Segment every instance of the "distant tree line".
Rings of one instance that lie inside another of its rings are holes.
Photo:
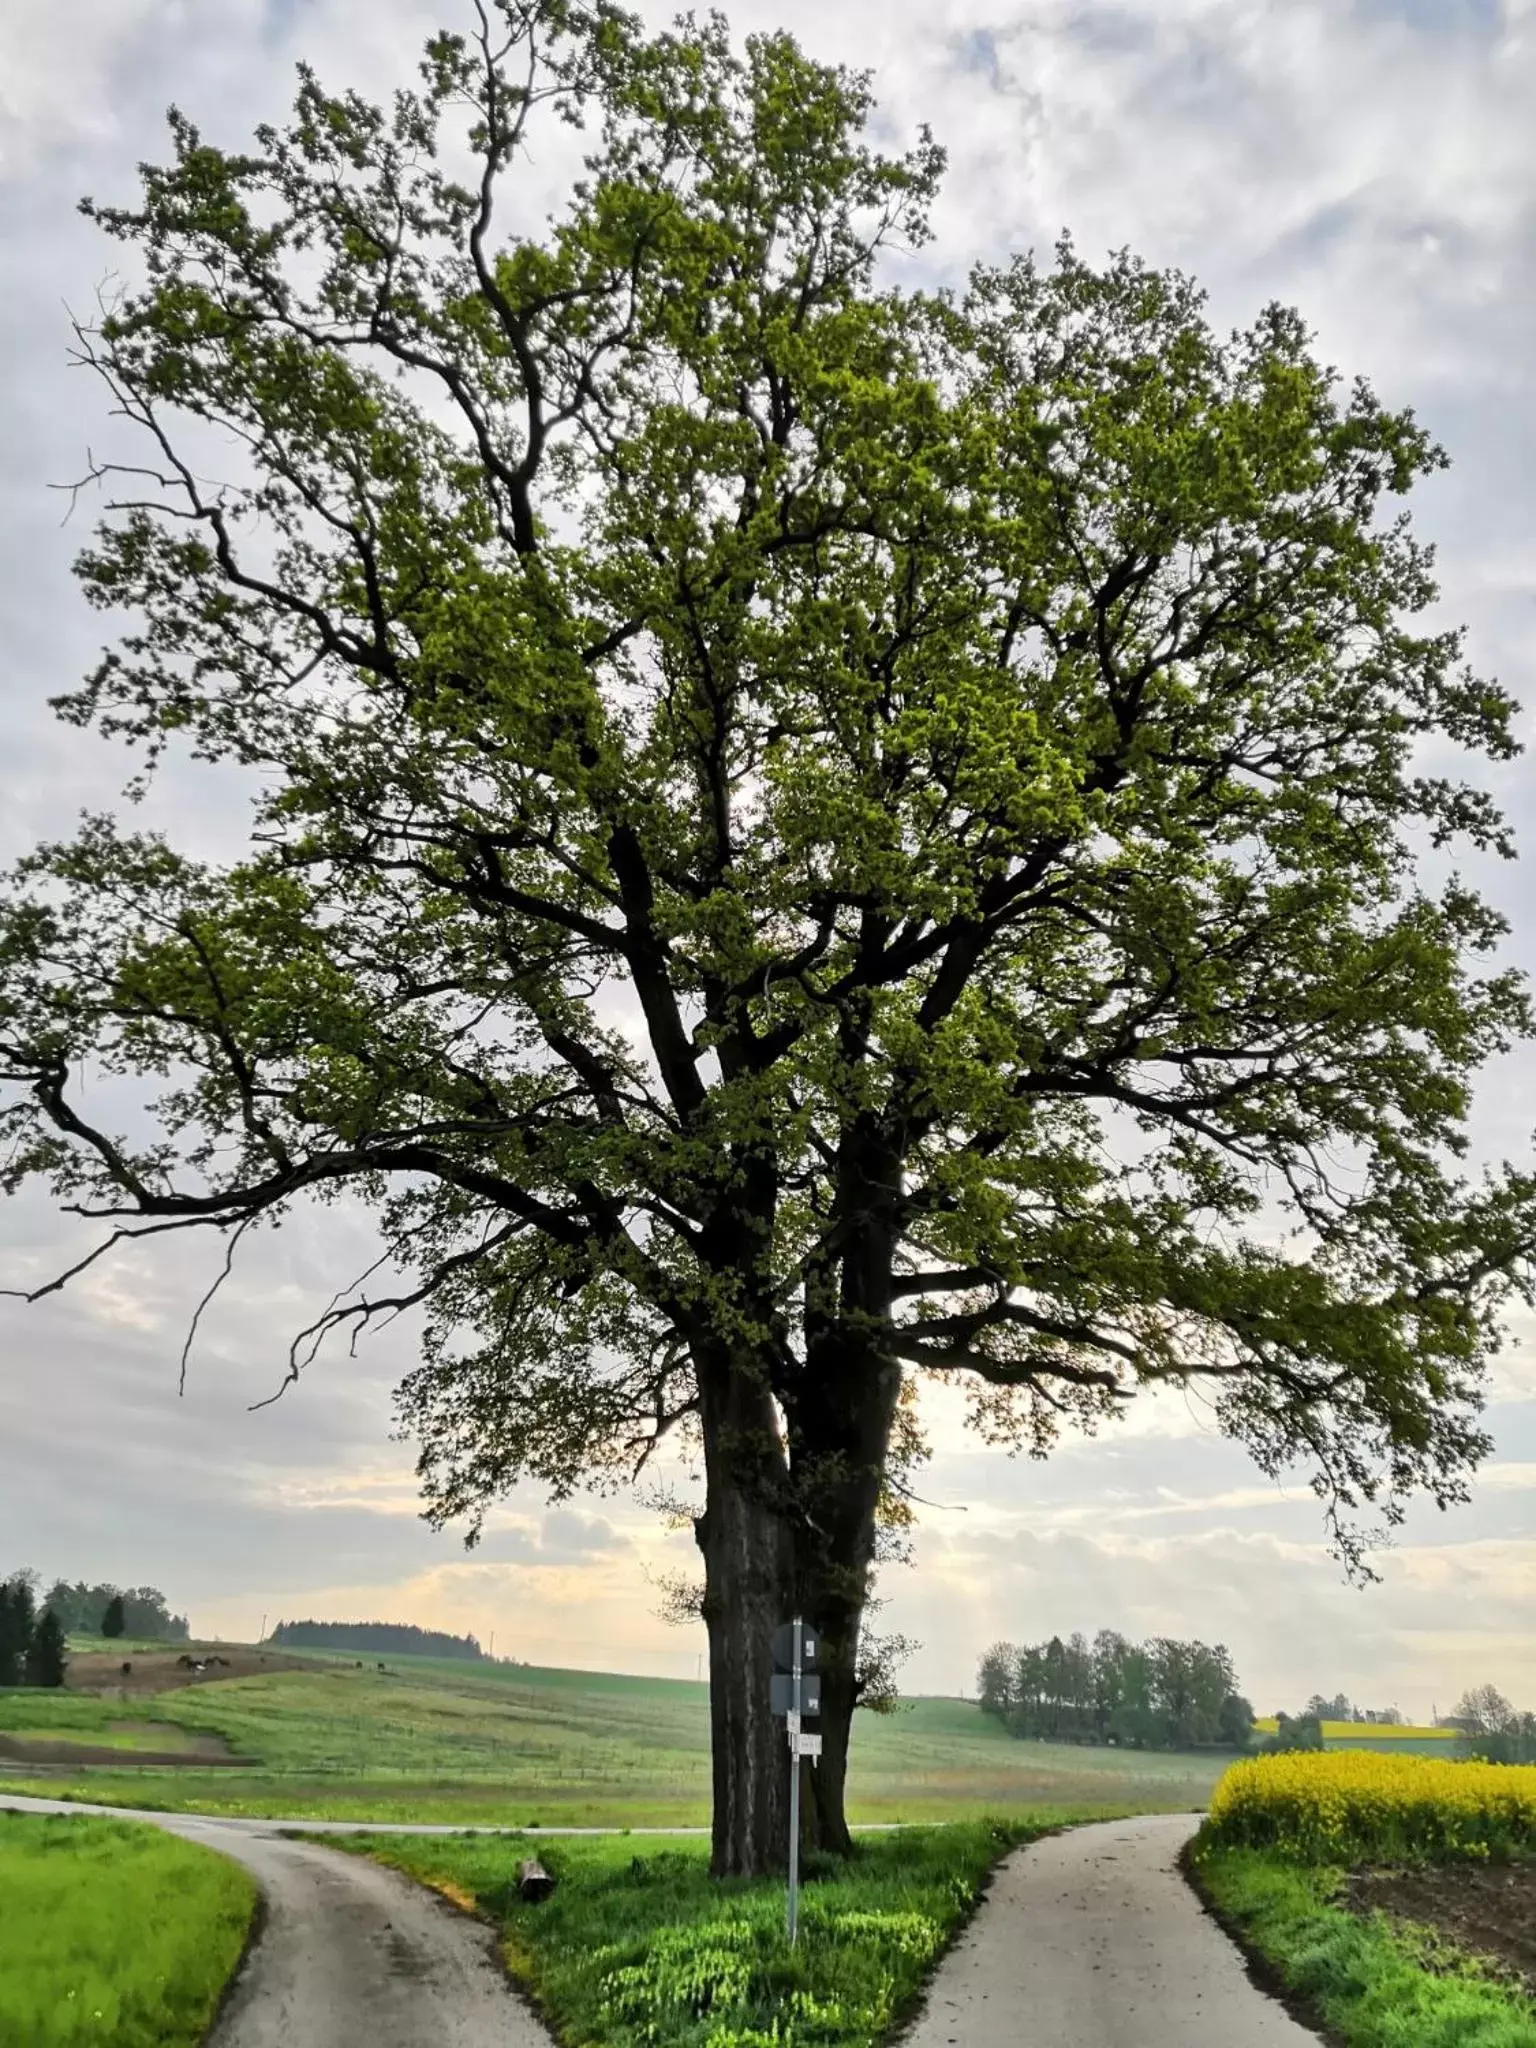
[[[0,1584],[0,1688],[24,1686],[59,1687],[65,1678],[65,1633],[58,1617],[49,1609],[38,1613],[32,1579],[23,1573]]]
[[[190,1630],[187,1617],[172,1614],[160,1589],[149,1586],[127,1589],[105,1582],[90,1586],[81,1580],[71,1585],[60,1579],[50,1588],[42,1605],[57,1616],[65,1633],[173,1641],[189,1640]]]
[[[1395,1708],[1373,1710],[1357,1706],[1342,1692],[1330,1698],[1316,1693],[1310,1697],[1299,1716],[1277,1716],[1277,1720],[1315,1718],[1319,1723],[1328,1721],[1361,1725],[1403,1725],[1404,1716]]]
[[[982,1659],[979,1676],[980,1705],[1017,1736],[1148,1749],[1180,1749],[1213,1746],[1247,1748],[1254,1720],[1251,1704],[1238,1692],[1236,1673],[1226,1647],[1160,1637],[1138,1644],[1105,1629],[1090,1644],[1082,1633],[1033,1645],[995,1644]]]
[[[1368,1710],[1357,1707],[1342,1692],[1330,1698],[1317,1693],[1311,1696],[1300,1713],[1293,1715],[1280,1711],[1276,1716],[1276,1730],[1259,1746],[1261,1753],[1274,1754],[1296,1751],[1321,1751],[1324,1746],[1323,1722],[1345,1723],[1364,1726],[1401,1726],[1404,1718],[1397,1709]]]
[[[1460,1746],[1467,1755],[1489,1762],[1519,1764],[1536,1763],[1536,1713],[1518,1710],[1492,1685],[1481,1685],[1463,1696],[1450,1720],[1460,1734]]]
[[[1258,1747],[1263,1754],[1278,1754],[1296,1751],[1321,1751],[1324,1747],[1323,1718],[1309,1709],[1295,1716],[1280,1711],[1276,1717],[1276,1730]],[[1327,1718],[1336,1720],[1350,1717],[1330,1714]]]
[[[276,1647],[330,1650],[375,1654],[408,1654],[484,1661],[485,1653],[474,1635],[459,1636],[409,1625],[374,1622],[337,1623],[307,1620],[278,1623],[267,1640]]]

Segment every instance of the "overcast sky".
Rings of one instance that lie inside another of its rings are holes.
[[[1455,458],[1417,497],[1419,529],[1438,543],[1447,617],[1467,622],[1472,660],[1535,705],[1536,567],[1536,7],[1531,0],[1157,0],[1003,9],[987,0],[739,0],[727,10],[737,29],[788,26],[815,55],[875,68],[882,143],[903,144],[926,119],[952,155],[929,266],[957,279],[974,260],[1049,245],[1064,226],[1090,258],[1123,245],[1200,277],[1219,326],[1245,323],[1272,298],[1301,306],[1327,359],[1416,410]],[[0,1567],[158,1583],[201,1631],[249,1637],[265,1616],[385,1617],[496,1635],[496,1649],[537,1661],[693,1676],[703,1636],[656,1620],[655,1574],[689,1564],[690,1545],[629,1499],[509,1502],[473,1555],[417,1519],[409,1447],[390,1441],[389,1389],[414,1359],[403,1327],[325,1364],[275,1407],[248,1412],[277,1382],[287,1336],[372,1258],[367,1220],[329,1213],[256,1244],[201,1333],[179,1398],[177,1354],[214,1251],[176,1241],[156,1259],[119,1259],[38,1308],[0,1299]],[[1536,1356],[1528,1343],[1504,1359],[1489,1416],[1498,1447],[1465,1510],[1414,1513],[1373,1588],[1349,1589],[1323,1550],[1318,1505],[1300,1485],[1282,1494],[1212,1432],[1200,1401],[1171,1396],[1044,1466],[984,1451],[938,1406],[914,1569],[890,1574],[885,1622],[922,1641],[906,1675],[911,1690],[968,1691],[986,1643],[1103,1626],[1225,1640],[1260,1712],[1334,1690],[1420,1716],[1485,1679],[1536,1707]],[[101,633],[68,572],[88,525],[60,493],[103,437],[103,394],[68,363],[67,307],[87,311],[119,252],[74,213],[76,197],[128,198],[135,162],[164,155],[163,108],[173,101],[230,147],[286,104],[296,57],[378,96],[411,73],[425,31],[457,19],[453,0],[75,0],[67,7],[8,7],[0,30],[0,859],[116,797],[124,764],[100,743],[54,725],[45,703],[89,666]],[[1512,957],[1536,967],[1535,820],[1527,758],[1497,779],[1527,845],[1526,862],[1477,877],[1515,920]],[[166,776],[155,817],[195,851],[226,848],[239,793],[205,770]],[[37,1200],[0,1204],[0,1285],[26,1285],[65,1260],[75,1240]],[[1536,1117],[1536,1052],[1497,1074],[1478,1108],[1479,1151],[1526,1158]]]

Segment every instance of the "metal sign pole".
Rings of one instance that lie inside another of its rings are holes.
[[[798,1928],[800,1753],[802,1656],[803,1623],[800,1616],[793,1619],[792,1692],[792,1710],[788,1718],[788,1732],[790,1759],[787,1930],[789,1946],[796,1946]]]

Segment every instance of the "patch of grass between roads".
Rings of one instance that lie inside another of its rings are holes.
[[[1008,1850],[1082,1815],[1050,1812],[915,1830],[861,1842],[850,1864],[813,1858],[802,1895],[799,1945],[791,1952],[785,1937],[783,1884],[768,1881],[716,1884],[708,1876],[708,1844],[684,1838],[539,1841],[537,1856],[558,1880],[555,1896],[538,1906],[523,1904],[515,1891],[519,1862],[533,1847],[514,1838],[357,1838],[345,1844],[432,1886],[499,1926],[508,1971],[531,1993],[566,2048],[875,2048],[910,2011],[933,1964],[974,1909],[991,1866]]]
[[[257,1891],[243,1870],[223,1857],[145,1826],[85,1816],[41,1817],[0,1813],[0,2048],[189,2048],[201,2041],[246,1942]]]
[[[1344,2048],[1536,2048],[1536,2003],[1497,1981],[1476,1961],[1432,1936],[1394,1923],[1381,1913],[1357,1914],[1339,1903],[1348,1874],[1341,1867],[1297,1865],[1271,1852],[1217,1846],[1197,1841],[1188,1862],[1196,1884],[1227,1928]]]

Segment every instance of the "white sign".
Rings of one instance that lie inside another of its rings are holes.
[[[820,1734],[798,1734],[794,1739],[797,1754],[803,1758],[819,1758],[822,1752],[822,1738]]]
[[[786,1716],[787,1731],[792,1745],[800,1731],[802,1719],[801,1713],[791,1709]]]

